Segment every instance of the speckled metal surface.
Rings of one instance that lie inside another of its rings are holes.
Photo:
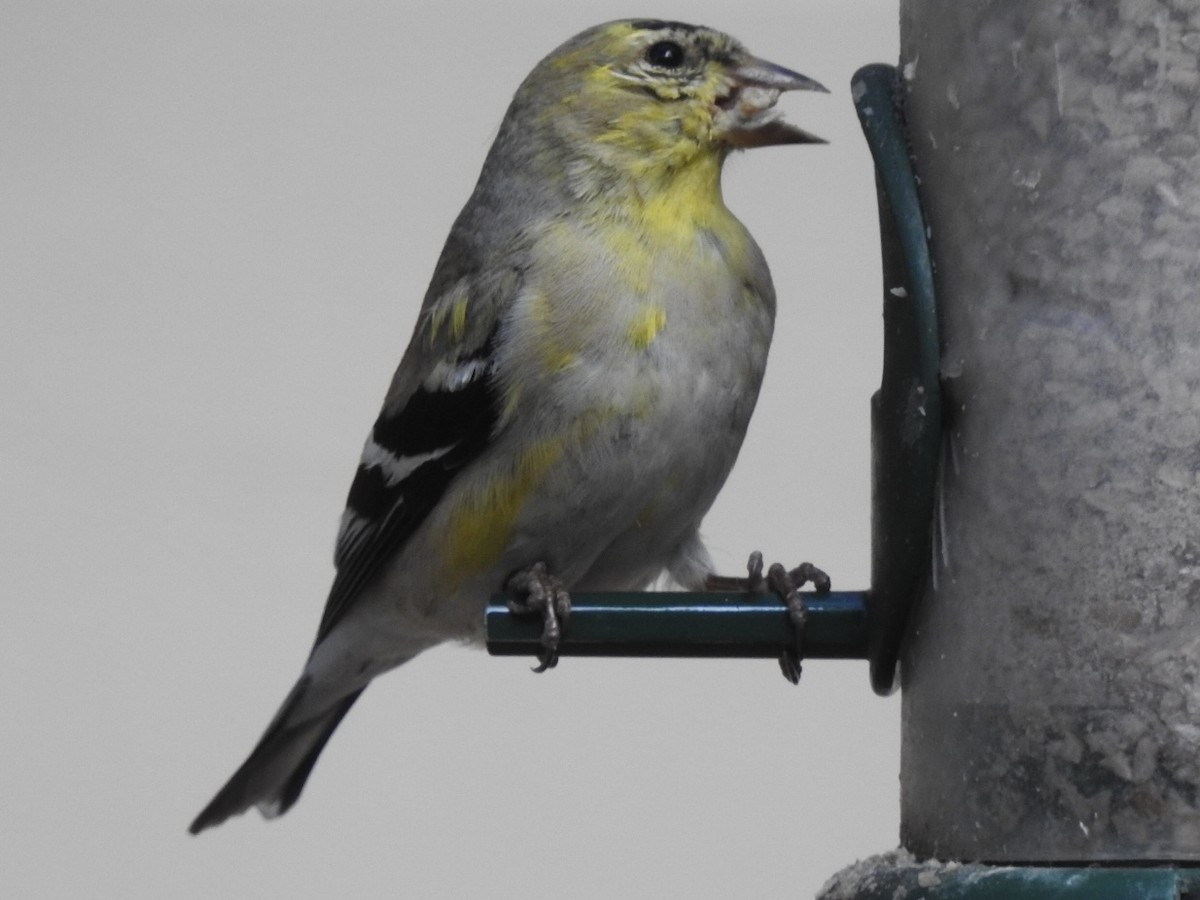
[[[959,0],[903,0],[901,65],[907,78],[906,112],[932,238],[951,422],[943,463],[933,568],[901,666],[904,694],[902,842],[919,855],[993,861],[1200,860],[1200,231],[1200,12],[1193,0],[1121,0],[1113,3]]]

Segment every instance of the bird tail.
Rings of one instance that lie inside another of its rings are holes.
[[[330,736],[365,688],[361,688],[340,699],[330,707],[314,716],[298,722],[289,721],[299,706],[311,680],[307,675],[298,681],[267,730],[247,759],[190,825],[190,833],[197,834],[255,806],[269,819],[281,815],[296,802],[313,767]]]

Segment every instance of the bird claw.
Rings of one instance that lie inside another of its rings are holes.
[[[751,552],[747,564],[748,577],[747,584],[747,590],[752,593],[761,592],[764,586],[763,569],[764,562],[762,553],[756,550]]]
[[[802,674],[802,667],[801,658],[798,653],[792,651],[781,653],[778,659],[779,666],[783,677],[793,685],[798,685]]]
[[[570,596],[560,580],[549,574],[545,563],[539,562],[515,573],[505,581],[505,590],[519,595],[521,599],[510,597],[507,602],[508,609],[515,615],[541,614],[543,618],[542,649],[538,655],[539,665],[532,670],[538,674],[556,666],[558,662],[558,648],[570,615],[571,605]]]
[[[781,654],[779,662],[783,676],[792,684],[798,684],[802,673],[800,649],[802,645],[804,627],[807,620],[807,611],[797,583],[797,579],[782,564],[774,563],[769,568],[766,579],[767,588],[781,598],[788,610],[790,620],[795,632],[795,647]],[[800,580],[798,584],[803,584],[805,580]]]
[[[744,585],[747,591],[753,593],[766,590],[779,596],[787,608],[790,620],[796,633],[795,648],[780,655],[779,663],[784,677],[793,684],[798,684],[802,669],[800,651],[807,614],[800,588],[809,582],[813,585],[817,594],[827,594],[831,588],[831,581],[828,575],[813,564],[805,562],[790,570],[778,563],[772,564],[764,577],[763,570],[764,563],[762,553],[755,551],[750,554],[747,565],[748,577],[744,580],[712,576],[708,582],[712,585]]]

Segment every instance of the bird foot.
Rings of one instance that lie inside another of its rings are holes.
[[[539,664],[533,671],[539,673],[555,667],[558,661],[558,646],[570,615],[571,603],[569,594],[559,580],[548,573],[546,564],[538,562],[513,574],[505,581],[505,589],[520,596],[508,600],[508,609],[515,615],[542,614],[544,625],[541,640],[542,649],[538,656]]]
[[[761,552],[755,551],[750,554],[747,566],[748,577],[744,579],[712,575],[705,581],[708,589],[743,589],[751,593],[766,590],[779,596],[787,608],[790,620],[796,632],[795,648],[782,654],[779,660],[782,673],[787,680],[794,684],[799,682],[802,669],[800,651],[807,614],[800,588],[810,582],[818,595],[830,592],[831,584],[829,576],[815,565],[805,562],[790,570],[779,563],[772,564],[763,576],[763,558]]]

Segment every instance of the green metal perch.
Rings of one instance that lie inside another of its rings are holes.
[[[808,617],[803,630],[803,646],[796,648],[796,630],[783,603],[775,594],[724,592],[687,593],[652,593],[573,594],[571,616],[558,651],[561,656],[752,658],[773,658],[799,650],[801,658],[865,659],[867,653],[866,592],[804,593]],[[515,616],[509,611],[504,594],[493,597],[486,614],[489,654],[535,656],[541,648],[542,622],[539,616]]]

